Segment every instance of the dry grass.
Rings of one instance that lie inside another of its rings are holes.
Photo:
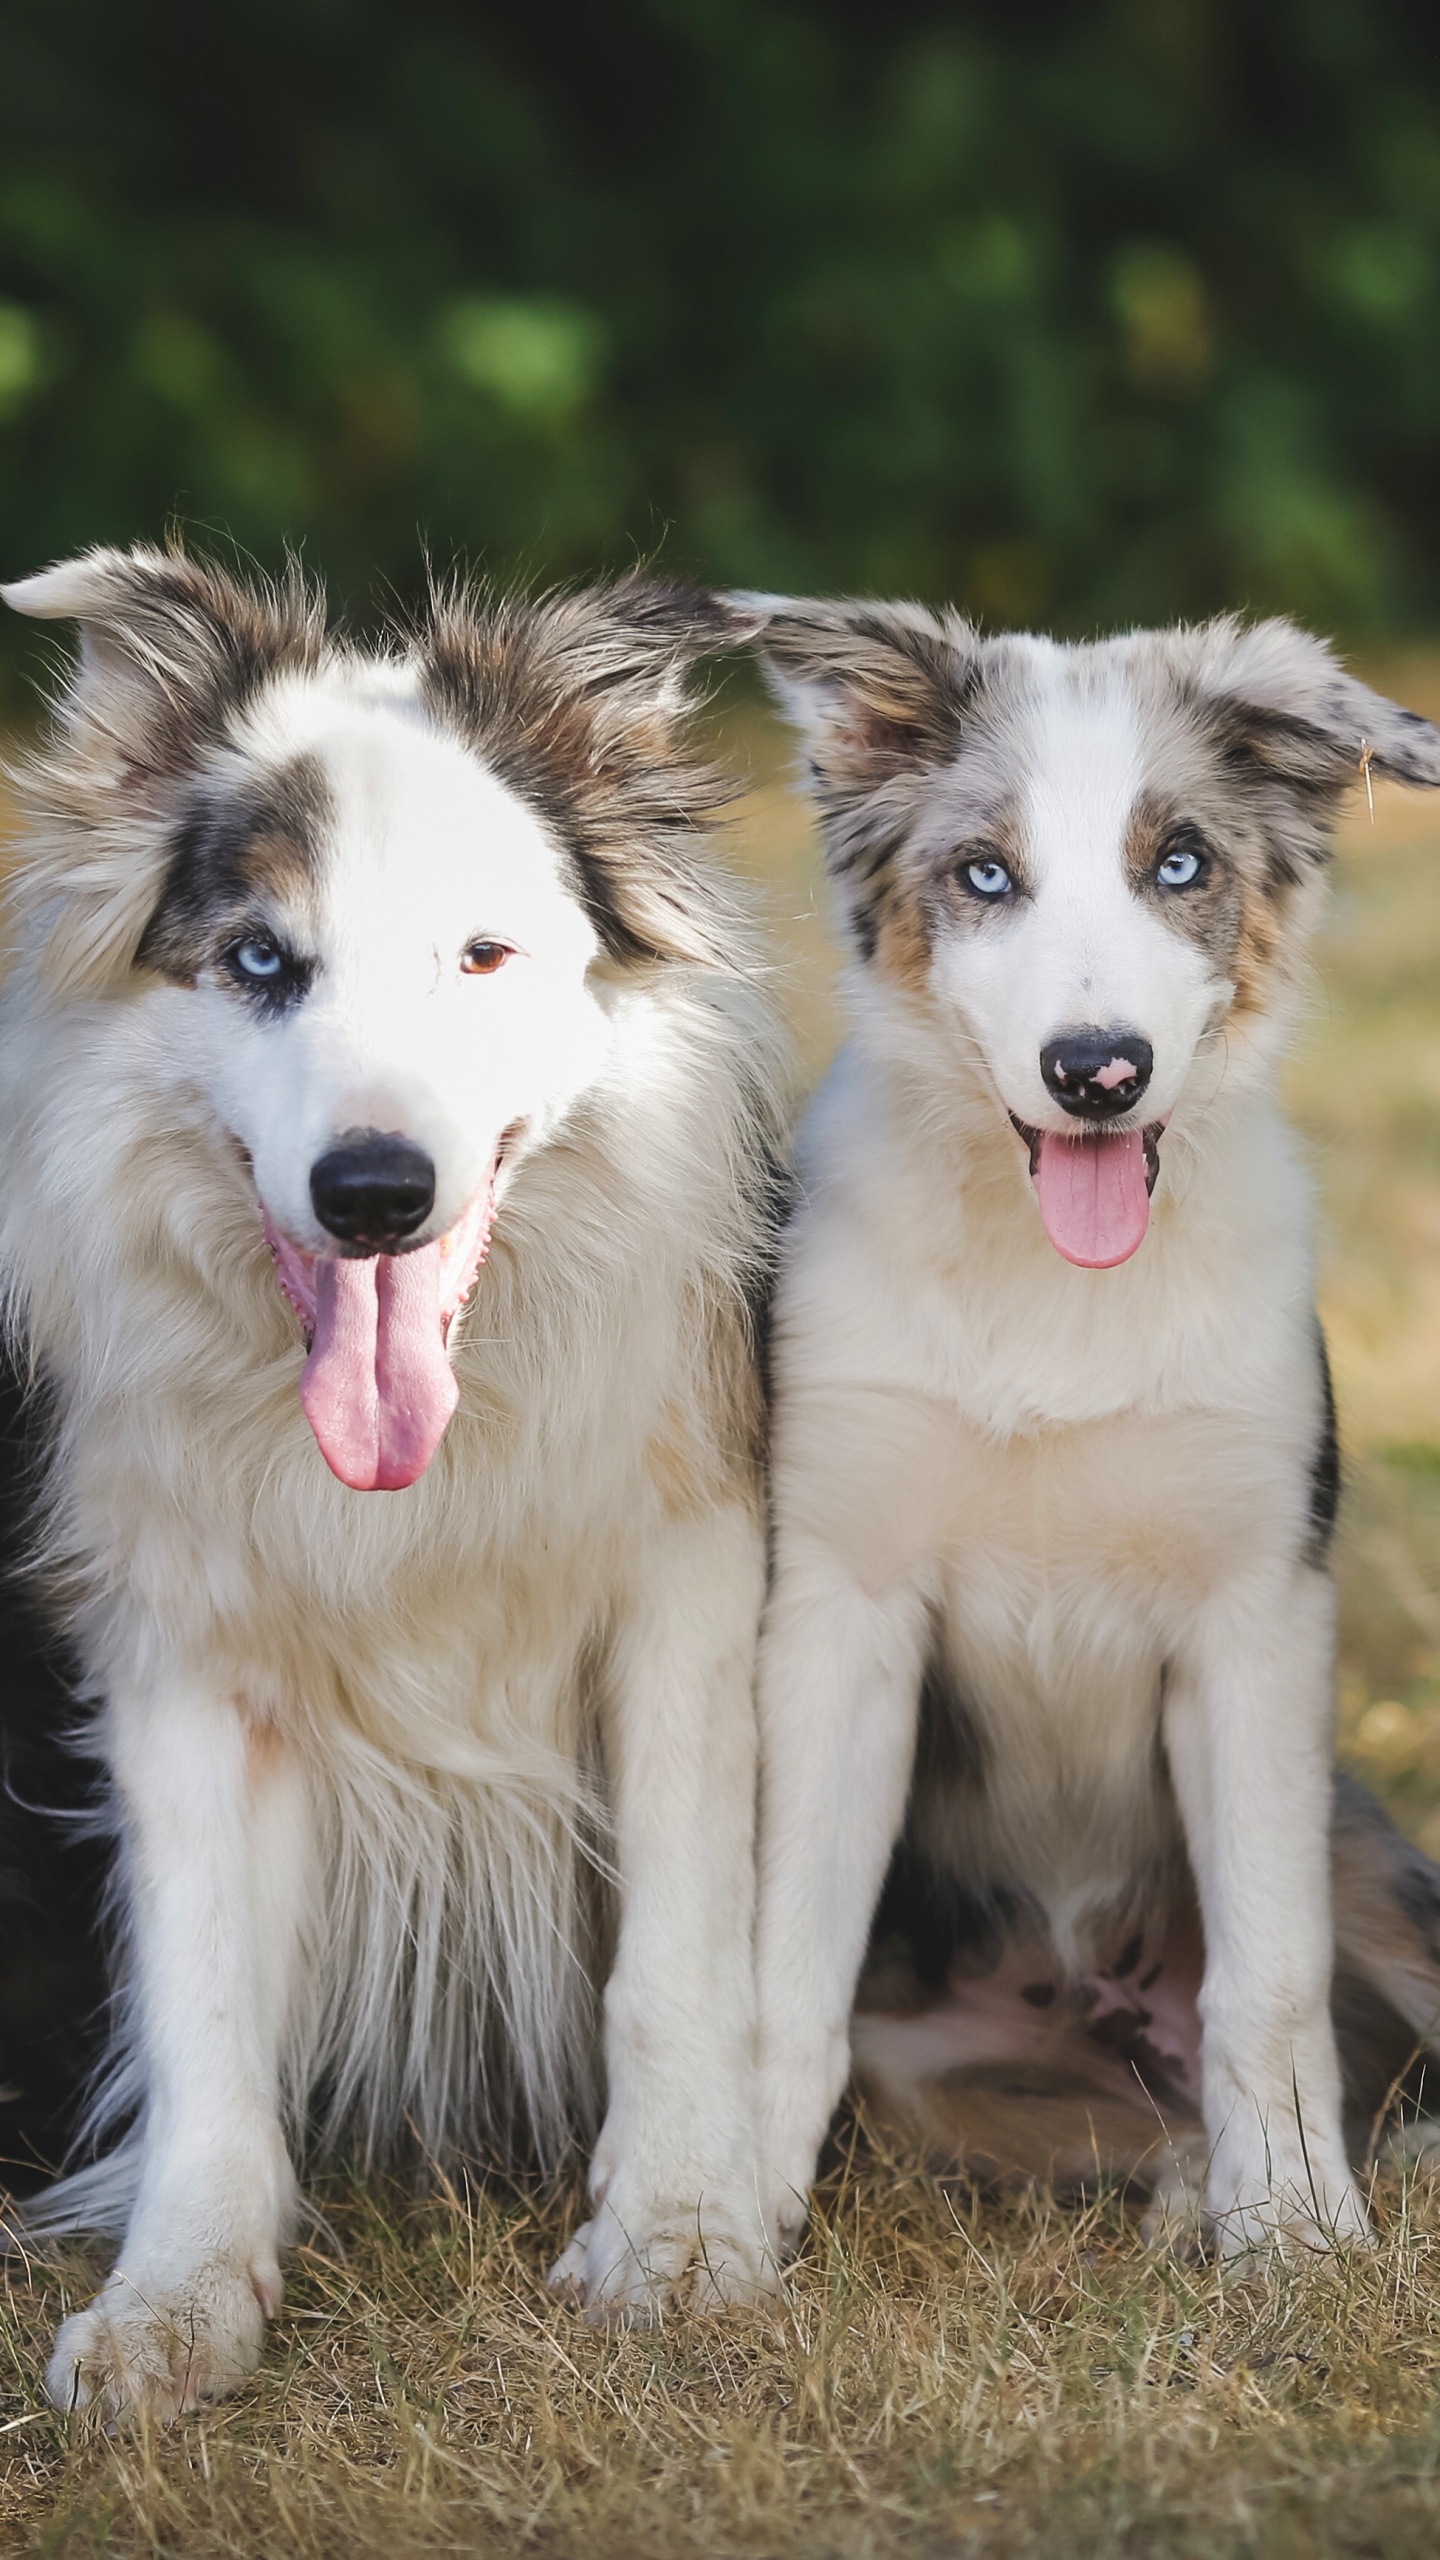
[[[824,2555],[1076,2555],[1431,2555],[1440,2526],[1440,2193],[1382,2182],[1375,2253],[1248,2280],[1148,2258],[1113,2200],[1078,2211],[969,2199],[861,2146],[830,2180],[817,2233],[779,2308],[727,2325],[677,2325],[653,2336],[598,2336],[544,2295],[542,2277],[574,2202],[489,2189],[420,2202],[394,2191],[333,2189],[324,2200],[342,2247],[302,2253],[266,2367],[242,2399],[152,2442],[75,2439],[36,2400],[47,2338],[94,2267],[11,2268],[0,2318],[0,2548],[75,2560],[270,2554],[313,2560],[441,2555]],[[1344,837],[1337,906],[1291,1091],[1320,1171],[1328,1217],[1325,1299],[1352,1467],[1343,1552],[1346,1746],[1414,1830],[1440,1853],[1440,1153],[1440,827],[1423,805],[1379,792],[1373,830],[1362,802]],[[769,882],[807,1065],[822,1061],[836,1025],[806,826],[776,788],[774,740],[751,731],[758,777],[738,842],[742,861]],[[1440,709],[1440,665],[1398,676],[1405,699]]]
[[[1430,2553],[1440,2512],[1440,2206],[1434,2196],[1387,2189],[1379,2251],[1250,2283],[1146,2257],[1113,2208],[982,2207],[872,2158],[837,2174],[817,2241],[776,2312],[645,2335],[600,2336],[546,2300],[539,2280],[561,2218],[501,2194],[414,2203],[376,2194],[330,2200],[346,2254],[304,2254],[268,2364],[243,2400],[157,2440],[68,2443],[64,2424],[33,2412],[33,2376],[65,2284],[12,2287],[5,2342],[14,2373],[7,2544],[64,2560],[125,2555],[303,2554],[315,2560],[442,2554],[713,2555],[1025,2554]]]

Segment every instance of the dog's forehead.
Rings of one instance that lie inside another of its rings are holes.
[[[472,889],[503,881],[507,888],[552,896],[566,885],[562,854],[538,812],[495,771],[475,748],[435,721],[409,668],[379,664],[332,679],[289,681],[257,700],[241,737],[242,751],[265,770],[302,766],[320,779],[326,806],[326,858],[330,872],[391,869],[414,886],[445,874]]]
[[[1074,853],[1086,846],[1118,852],[1136,803],[1169,784],[1182,794],[1213,766],[1214,751],[1171,662],[1162,632],[1094,643],[1066,644],[1031,635],[1008,635],[982,645],[971,703],[969,728],[956,757],[936,783],[926,836],[961,835],[1003,815],[1018,825],[1034,852]]]
[[[1143,763],[1134,695],[1118,667],[1100,651],[1055,651],[1032,661],[1025,728],[1028,751],[1016,794],[1025,831],[1035,849],[1073,855],[1083,847],[1100,852],[1118,846],[1141,784]]]

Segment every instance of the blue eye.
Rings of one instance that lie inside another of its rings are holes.
[[[1183,889],[1192,885],[1200,878],[1206,867],[1205,857],[1191,842],[1177,842],[1159,859],[1155,875],[1158,885],[1168,889]]]
[[[996,858],[990,857],[968,861],[963,866],[962,876],[966,885],[979,897],[990,900],[1000,899],[1012,893],[1014,884],[1008,868]]]
[[[285,967],[284,957],[279,949],[265,937],[252,936],[235,945],[230,956],[236,972],[243,978],[260,983],[272,982],[282,975]]]

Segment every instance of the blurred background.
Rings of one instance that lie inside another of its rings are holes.
[[[9,0],[0,18],[0,560],[7,572],[180,515],[273,561],[294,542],[362,612],[386,583],[415,588],[419,546],[562,575],[654,551],[707,579],[956,595],[989,619],[1081,626],[1238,604],[1288,608],[1359,638],[1440,628],[1440,66],[1431,0],[799,0],[245,0]]]
[[[294,545],[359,624],[420,588],[425,553],[531,579],[582,575],[655,556],[674,573],[773,588],[869,589],[957,599],[991,626],[1038,622],[1071,633],[1228,607],[1289,611],[1337,635],[1375,680],[1440,716],[1440,14],[1429,0],[558,0],[542,8],[488,0],[8,0],[0,17],[0,577],[96,541],[158,537],[169,523],[273,566]],[[1384,791],[1352,807],[1290,1094],[1322,1187],[1328,1320],[1350,1464],[1343,1541],[1343,1747],[1436,1855],[1440,1837],[1440,810]],[[97,1967],[84,1931],[95,1861],[25,1809],[67,1786],[12,1716],[0,1841],[0,2147],[53,2149]],[[834,966],[810,827],[783,783],[785,749],[753,697],[730,691],[723,743],[751,772],[734,851],[762,884],[807,1074],[837,1036]],[[56,642],[13,620],[0,625],[0,723],[24,727]]]

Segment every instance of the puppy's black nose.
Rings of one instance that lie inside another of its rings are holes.
[[[1097,1121],[1120,1116],[1141,1100],[1153,1072],[1152,1044],[1128,1030],[1083,1028],[1063,1034],[1043,1048],[1039,1059],[1045,1085],[1064,1110],[1076,1118]]]
[[[435,1197],[436,1179],[434,1163],[421,1148],[398,1134],[366,1130],[349,1132],[313,1164],[310,1180],[311,1199],[317,1219],[332,1236],[364,1253],[389,1251],[414,1233],[429,1216]]]

